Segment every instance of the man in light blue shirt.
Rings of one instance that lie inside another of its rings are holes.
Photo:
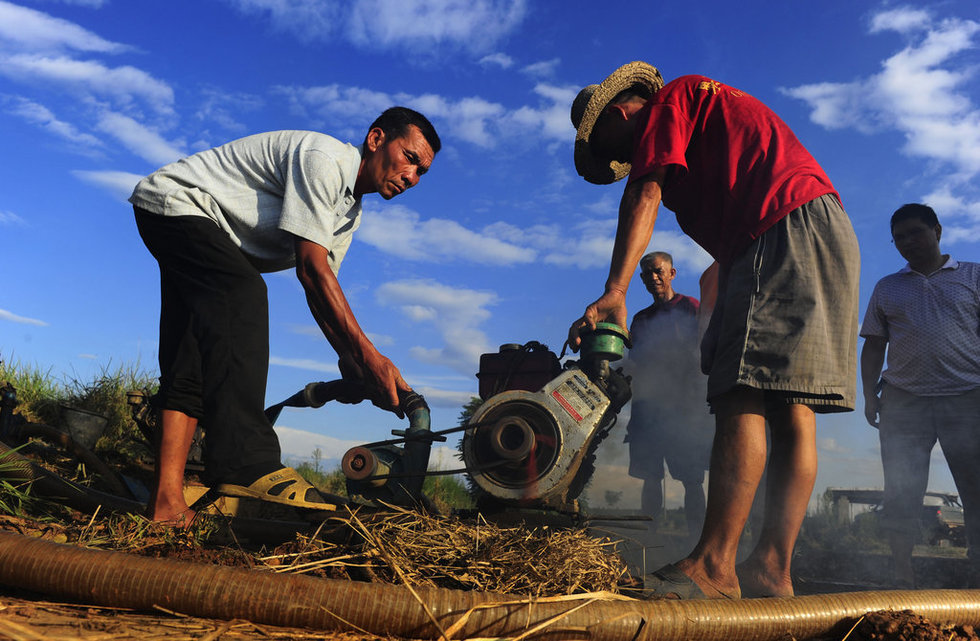
[[[879,430],[884,477],[884,521],[895,565],[895,580],[900,587],[914,587],[912,552],[922,513],[922,500],[927,487],[930,454],[937,440],[940,444],[963,503],[971,566],[971,587],[980,587],[980,463],[980,287],[980,264],[954,260],[939,249],[942,228],[933,209],[922,204],[906,204],[893,214],[890,230],[897,250],[909,262],[903,269],[880,280],[873,291],[860,332],[865,339],[861,360],[866,419]],[[882,373],[886,352],[888,367]]]
[[[267,295],[261,273],[295,268],[314,318],[340,359],[342,375],[361,379],[374,394],[372,401],[387,409],[398,411],[398,392],[410,389],[395,366],[377,350],[360,327],[335,277],[360,221],[362,195],[376,192],[387,200],[418,184],[442,145],[432,125],[421,113],[393,106],[372,123],[362,145],[357,147],[313,131],[279,131],[249,136],[169,164],[140,181],[131,195],[141,236],[161,270],[160,391],[154,402],[161,412],[156,478],[148,509],[151,519],[187,526],[195,515],[183,498],[184,466],[198,421],[206,425],[205,481],[227,495],[251,497],[312,510],[330,508],[316,490],[293,470],[282,465],[278,439],[263,411],[269,357]]]

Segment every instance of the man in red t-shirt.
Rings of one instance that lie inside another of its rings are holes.
[[[619,220],[606,290],[569,329],[570,344],[577,348],[580,333],[607,319],[626,327],[625,295],[632,273],[649,243],[661,201],[675,213],[680,227],[719,262],[717,302],[701,346],[701,368],[708,376],[708,400],[717,418],[705,523],[699,542],[687,557],[644,578],[649,593],[695,598],[793,595],[789,563],[816,477],[815,412],[852,411],[855,397],[859,253],[852,226],[828,177],[787,126],[765,105],[746,93],[701,75],[682,76],[665,86],[656,68],[636,61],[619,68],[602,83],[582,89],[572,107],[572,121],[576,128],[575,164],[578,171],[590,183],[607,184],[629,176],[619,207]],[[766,463],[766,425],[768,420],[771,441],[764,524],[753,553],[735,570],[736,549]]]

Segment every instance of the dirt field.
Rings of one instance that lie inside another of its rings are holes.
[[[197,640],[251,641],[283,639],[298,639],[344,641],[375,641],[383,637],[351,633],[333,633],[255,624],[245,621],[225,621],[196,618],[170,612],[144,613],[123,609],[50,602],[39,598],[28,598],[28,595],[11,596],[0,591],[0,638],[15,641],[44,640],[48,641],[73,640],[99,641],[111,639],[138,639],[142,641],[174,641]]]

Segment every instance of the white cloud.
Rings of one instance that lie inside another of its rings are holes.
[[[115,138],[134,154],[152,163],[162,165],[175,161],[186,155],[183,151],[146,126],[127,116],[113,112],[104,112],[97,125],[99,129]]]
[[[341,439],[298,429],[282,426],[275,426],[274,428],[279,438],[282,454],[284,460],[295,459],[311,461],[314,450],[319,449],[323,460],[328,461],[339,461],[347,450],[363,444],[363,441]]]
[[[15,213],[7,211],[0,210],[0,225],[26,225],[26,221]]]
[[[433,218],[422,220],[419,214],[404,207],[393,205],[378,211],[366,212],[358,235],[359,239],[386,253],[408,260],[427,262],[445,262],[456,261],[499,266],[525,264],[537,261],[556,266],[588,269],[608,267],[612,252],[616,223],[616,218],[596,216],[574,225],[565,224],[537,225],[522,228],[506,222],[495,222],[475,231],[465,228],[454,220]],[[700,272],[712,262],[710,256],[685,235],[669,230],[655,231],[647,251],[659,250],[671,253],[677,265]],[[406,314],[417,320],[428,320],[434,312],[427,308],[406,307]],[[605,211],[616,208],[609,201]]]
[[[509,118],[512,122],[521,126],[521,131],[536,131],[553,140],[566,141],[571,139],[573,134],[569,118],[569,108],[576,94],[576,89],[569,87],[560,87],[544,84],[537,84],[533,92],[542,98],[538,106],[524,106],[514,111]]]
[[[363,127],[365,134],[368,126],[377,114],[396,103],[392,96],[385,93],[358,87],[346,87],[335,84],[326,86],[303,87],[289,86],[275,87],[274,91],[286,97],[292,111],[307,118],[318,118],[334,122],[338,120],[345,124],[356,124]]]
[[[973,20],[954,18],[937,20],[926,10],[906,7],[880,12],[871,18],[871,32],[895,31],[904,36],[907,43],[903,49],[883,61],[878,73],[846,83],[824,82],[782,90],[788,95],[806,101],[811,107],[811,121],[830,129],[852,128],[864,134],[898,130],[904,137],[903,154],[931,162],[931,170],[940,174],[938,191],[956,190],[971,195],[963,197],[964,204],[978,200],[978,190],[971,183],[980,172],[980,106],[973,102],[969,93],[974,88],[977,65],[964,64],[963,57],[977,49],[980,24]],[[942,213],[969,216],[969,210]]]
[[[109,41],[71,22],[0,0],[0,76],[56,95],[60,101],[57,114],[35,99],[8,97],[4,101],[8,111],[38,127],[88,152],[104,148],[103,142],[85,129],[107,130],[143,157],[153,162],[176,159],[184,154],[166,148],[169,144],[140,133],[138,122],[153,118],[165,120],[168,127],[173,121],[175,97],[172,87],[147,72],[129,65],[110,66],[96,59],[80,59],[81,54],[89,56],[122,53],[132,50],[129,46]],[[55,104],[53,98],[44,102]]]
[[[49,2],[55,2],[68,5],[75,5],[95,9],[99,9],[108,4],[111,0],[45,0]]]
[[[560,63],[560,59],[556,58],[548,60],[541,61],[530,64],[522,68],[521,72],[534,77],[548,77],[552,76]]]
[[[539,249],[540,258],[544,263],[564,267],[574,267],[580,269],[590,269],[608,267],[612,252],[617,222],[615,218],[597,216],[574,225],[538,225],[522,228],[503,222],[495,223],[485,228],[482,232],[509,242],[520,243]],[[669,230],[660,231],[655,230],[646,251],[665,251],[672,254],[676,265],[700,272],[712,262],[711,257],[691,239],[681,233]]]
[[[270,366],[274,365],[305,370],[324,372],[332,374],[340,374],[339,369],[336,363],[330,363],[304,358],[285,358],[272,355],[269,360]]]
[[[265,103],[261,97],[245,93],[232,93],[214,88],[206,88],[202,91],[203,100],[195,115],[198,120],[205,122],[212,122],[231,132],[244,132],[247,128],[239,119],[239,115],[259,109]]]
[[[930,14],[925,10],[908,7],[902,7],[891,10],[883,11],[872,16],[869,32],[878,33],[882,31],[895,31],[899,33],[905,33],[927,26],[930,21]]]
[[[420,386],[413,386],[415,390],[425,398],[427,403],[431,407],[454,408],[460,408],[472,399],[476,394],[471,391],[451,391],[422,385]]]
[[[11,55],[0,54],[0,74],[25,82],[44,82],[66,90],[80,92],[85,96],[108,98],[123,107],[132,105],[135,99],[140,99],[160,114],[170,114],[173,110],[174,94],[170,86],[147,73],[132,66],[108,67],[98,62],[78,60],[63,56],[51,56],[19,53]]]
[[[479,64],[483,66],[497,66],[503,69],[509,69],[514,63],[513,58],[500,52],[491,54],[485,56],[478,61]]]
[[[125,45],[109,41],[71,22],[51,16],[42,12],[0,0],[0,48],[5,48],[10,45],[33,51],[56,51],[68,49],[96,53],[119,53],[130,49]]]
[[[9,311],[0,308],[0,320],[3,320],[21,324],[25,324],[37,326],[48,326],[47,322],[27,317],[17,315]]]
[[[519,26],[526,15],[526,4],[524,0],[360,0],[352,8],[348,25],[352,41],[363,46],[380,47],[410,46],[414,49],[446,44],[476,52],[486,51]]]
[[[343,2],[335,0],[227,0],[228,4],[232,5],[245,14],[261,16],[263,22],[271,25],[274,29],[292,34],[307,42],[319,40],[333,39],[337,33],[343,33]]]
[[[314,87],[285,86],[275,88],[276,93],[285,96],[291,110],[298,115],[313,120],[319,127],[326,123],[336,130],[337,125],[351,127],[352,136],[360,139],[373,117],[366,118],[364,114],[376,114],[393,105],[403,105],[420,111],[433,121],[442,135],[486,148],[493,148],[505,138],[509,144],[533,142],[542,137],[567,143],[571,136],[568,109],[575,95],[575,88],[539,84],[532,89],[537,98],[534,105],[527,105],[512,109],[479,97],[466,97],[454,100],[431,94],[386,93],[357,87],[347,87],[334,84]]]
[[[288,33],[308,42],[345,38],[353,44],[370,50],[407,48],[416,56],[430,56],[437,48],[446,47],[479,53],[486,52],[520,25],[527,13],[525,0],[225,0],[245,14],[263,16],[276,30]]]
[[[377,289],[376,297],[381,304],[399,308],[412,320],[423,320],[436,328],[441,333],[446,347],[433,349],[413,347],[410,351],[414,358],[427,363],[436,363],[448,366],[462,373],[472,374],[472,369],[481,354],[490,351],[490,345],[485,334],[477,327],[489,318],[490,313],[486,308],[499,302],[497,295],[492,292],[455,288],[430,280],[400,280],[386,283]]]
[[[80,131],[72,124],[59,119],[45,106],[22,97],[16,96],[3,101],[9,105],[7,111],[13,115],[20,117],[30,123],[38,126],[48,132],[71,143],[88,148],[96,148],[104,146],[102,141],[96,137]]]
[[[362,224],[358,232],[358,239],[392,255],[411,260],[439,262],[463,260],[480,264],[506,265],[532,262],[536,256],[533,250],[495,237],[491,234],[469,230],[454,220],[433,218],[422,221],[418,213],[398,205],[391,205],[377,211],[365,211]]]
[[[118,199],[124,202],[128,200],[135,186],[143,177],[142,175],[118,171],[97,171],[75,170],[72,175],[83,181],[97,186],[106,190]]]

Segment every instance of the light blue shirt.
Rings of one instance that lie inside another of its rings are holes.
[[[168,216],[204,216],[214,221],[263,273],[295,267],[295,235],[316,243],[328,249],[330,267],[336,273],[350,245],[353,233],[360,226],[361,202],[353,193],[362,154],[362,149],[320,133],[307,131],[277,131],[252,135],[196,154],[164,166],[138,183],[130,199],[132,204],[153,213]]]
[[[927,275],[905,268],[880,280],[873,291],[861,328],[860,336],[885,338],[888,342],[887,367],[881,377],[889,384],[919,396],[942,396],[962,394],[980,387],[980,263],[958,262],[950,258],[939,270]]]

